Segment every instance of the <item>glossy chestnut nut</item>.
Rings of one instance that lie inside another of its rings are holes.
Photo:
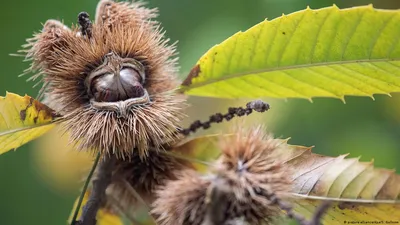
[[[141,97],[144,93],[144,89],[142,85],[142,81],[141,77],[138,72],[133,69],[129,68],[124,68],[117,74],[108,73],[94,78],[91,84],[91,88],[94,99],[99,102],[111,102],[122,101],[131,98]]]
[[[123,101],[129,99],[142,97],[145,93],[143,85],[144,83],[144,68],[139,62],[133,59],[117,59],[120,61],[127,61],[116,64],[107,60],[102,65],[88,76],[86,83],[89,94],[96,102],[114,102]]]

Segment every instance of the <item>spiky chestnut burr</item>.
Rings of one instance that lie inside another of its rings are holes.
[[[25,47],[26,58],[33,61],[27,72],[33,71],[37,73],[31,79],[42,79],[44,83],[42,90],[45,97],[44,102],[61,114],[65,120],[63,127],[70,133],[72,142],[77,143],[81,149],[92,149],[104,153],[115,154],[119,157],[129,157],[134,149],[144,158],[150,144],[157,148],[178,138],[177,130],[183,115],[181,110],[184,105],[185,98],[173,91],[178,87],[176,57],[175,46],[168,43],[159,27],[159,23],[153,20],[157,16],[156,10],[145,8],[142,3],[134,2],[114,2],[110,0],[101,0],[98,4],[94,23],[91,22],[87,13],[80,13],[78,19],[80,26],[74,26],[70,29],[57,20],[48,20],[45,24],[43,30],[28,41]]]
[[[249,132],[242,131],[221,143],[220,147],[222,154],[209,175],[201,175],[191,169],[178,172],[178,179],[168,182],[157,191],[157,197],[152,212],[162,225],[176,225],[231,224],[235,221],[243,221],[252,224],[270,224],[274,217],[279,215],[280,210],[271,196],[282,198],[291,190],[290,171],[283,163],[278,153],[280,148],[287,148],[286,143],[265,134],[260,127]]]

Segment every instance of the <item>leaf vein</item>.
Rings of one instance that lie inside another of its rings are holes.
[[[379,66],[373,63],[371,63],[367,65],[371,65],[373,67],[377,68],[377,70],[379,70],[389,75],[389,76],[393,76],[392,75],[397,78],[400,78],[400,76],[395,73],[393,73],[387,70],[386,69]],[[389,62],[388,63],[388,64],[394,67],[398,70],[400,71],[400,67],[395,64],[393,64]],[[391,83],[391,85],[392,85],[396,86],[396,85]],[[396,87],[400,87],[400,86],[398,86]]]
[[[227,71],[231,71],[231,67],[232,61],[234,54],[233,54],[237,49],[238,36],[236,36],[234,42],[231,54],[229,56],[227,68]],[[214,61],[213,64],[215,63]]]
[[[339,68],[349,70],[362,76],[375,80],[380,82],[387,83],[385,80],[383,80],[370,76],[368,76],[348,66],[344,65],[337,67]],[[386,93],[388,92],[374,85],[366,83],[365,81],[364,83],[370,86],[380,90],[385,93]],[[400,87],[400,85],[391,84],[395,86]],[[360,79],[359,81],[361,81]]]
[[[289,90],[294,91],[292,92],[296,93],[301,96],[305,97],[307,95],[303,95],[305,94],[299,92],[299,91],[288,86],[285,86],[277,82],[266,78],[260,75],[257,76],[260,78],[260,79],[268,81],[276,85]],[[297,81],[300,82],[302,81]]]
[[[262,33],[263,32],[265,27],[265,23],[263,23],[262,22],[261,27],[259,31],[255,40],[255,42],[251,52],[249,61],[248,65],[252,65],[254,59],[255,51],[257,48],[258,50],[257,45],[258,45],[260,41],[260,37]],[[272,44],[271,42],[270,45]]]
[[[278,26],[276,26],[276,29],[274,33],[270,43],[266,52],[266,60],[264,61],[268,62],[269,56],[270,58],[272,48],[277,36],[278,31],[282,23],[282,19],[280,19],[279,22]]]
[[[311,68],[306,68],[309,70],[313,72],[314,74],[323,76],[324,77],[327,79],[329,79],[336,82],[347,85],[348,86],[361,92],[362,92],[367,95],[370,95],[370,93],[368,93],[352,84],[351,83],[339,80],[327,75],[322,73],[323,72],[318,72],[314,70]],[[347,76],[350,78],[350,75],[348,74],[344,74]],[[360,79],[359,82],[361,82]],[[332,68],[331,66],[330,68]]]
[[[293,37],[297,30],[300,24],[303,20],[305,16],[305,13],[303,13],[301,17],[297,22],[292,33],[291,33],[290,37],[287,42],[279,53],[278,56],[279,54],[277,66],[279,67],[283,57],[284,52],[285,53],[288,46],[291,42],[293,39]]]
[[[351,33],[348,38],[345,44],[344,43],[344,47],[342,53],[341,60],[343,60],[348,46],[355,33],[361,22],[364,15],[366,14],[364,10],[363,12],[359,17],[357,20],[357,21],[353,27]]]
[[[302,81],[297,78],[296,78],[291,74],[286,71],[282,71],[282,72],[291,77],[291,78],[303,83],[304,84],[308,85],[315,89],[318,89],[331,94],[337,97],[338,97],[340,96],[336,93],[332,92],[332,91],[325,88],[317,85],[315,84],[312,85],[303,81]],[[304,69],[312,71],[308,68],[304,68]],[[319,75],[319,74],[313,71],[312,72],[314,73]]]
[[[398,41],[393,41],[393,43],[392,43],[390,48],[389,48],[386,56],[389,58],[390,58],[390,56],[395,49],[395,48],[400,42],[400,30],[397,30],[396,36],[395,36],[393,40],[397,40]],[[398,14],[395,15],[398,16]]]
[[[257,82],[253,82],[253,81],[249,79],[245,79],[244,77],[240,77],[241,80],[246,83],[252,86],[254,86],[265,92],[266,91],[265,88],[258,83]],[[272,91],[269,89],[268,91],[276,95],[277,96],[279,96],[279,94],[275,93],[277,92]]]
[[[373,50],[377,42],[381,36],[382,35],[382,31],[387,27],[391,20],[392,21],[394,17],[395,19],[396,14],[394,14],[388,19],[387,19],[383,25],[383,26],[379,27],[381,28],[377,30],[377,35],[376,33],[375,37],[372,42],[371,45],[369,53],[369,58],[371,58]],[[389,58],[389,55],[388,56]]]
[[[326,15],[318,29],[315,40],[310,52],[310,63],[314,62],[313,61],[314,56],[315,52],[315,49],[318,42],[319,37],[321,33],[322,28],[326,23],[327,19],[332,15],[333,10],[330,10],[328,14]],[[298,61],[298,59],[297,58],[296,61],[296,65]]]

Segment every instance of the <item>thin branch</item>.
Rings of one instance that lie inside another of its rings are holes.
[[[324,201],[316,210],[311,221],[309,221],[307,225],[319,225],[323,224],[321,222],[323,216],[330,207],[331,206],[331,202],[329,201]]]
[[[294,212],[293,207],[289,204],[279,199],[275,194],[268,195],[271,202],[277,204],[282,210],[286,211],[288,217],[293,219],[297,221],[300,225],[322,225],[321,220],[323,216],[329,208],[331,206],[331,202],[327,201],[324,201],[315,211],[311,220],[309,221],[304,217],[298,213]]]
[[[225,217],[224,219],[225,215],[224,209],[225,211],[229,206],[229,201],[231,200],[227,191],[225,191],[224,186],[225,185],[222,180],[218,179],[216,179],[214,184],[213,184],[208,188],[206,197],[205,202],[208,205],[207,208],[205,217],[201,225],[215,225],[226,224]],[[218,188],[215,187],[220,187]]]
[[[131,211],[127,209],[129,207],[125,207],[120,203],[123,202],[119,199],[118,199],[113,195],[107,195],[108,199],[113,206],[119,214],[124,216],[132,223],[136,225],[144,225],[136,219],[134,215],[132,215]],[[136,191],[135,191],[132,186],[128,184],[130,186],[126,186],[126,188],[131,188],[133,189],[132,191],[136,192],[137,196],[138,195]],[[126,182],[126,181],[121,179],[121,181]],[[131,191],[130,189],[128,190]]]
[[[98,163],[101,156],[100,151],[97,155],[93,165],[90,172],[89,173],[82,190],[79,198],[78,203],[75,209],[73,217],[71,221],[71,225],[75,225],[78,214],[82,204],[83,199],[85,195],[87,189],[91,180]]]
[[[269,199],[273,204],[277,204],[282,210],[286,211],[288,217],[295,220],[301,225],[307,225],[308,223],[308,222],[305,217],[302,216],[302,215],[295,213],[292,206],[286,202],[285,202],[278,198],[275,194],[271,194],[269,198]]]
[[[111,182],[112,176],[112,168],[115,164],[115,157],[113,156],[108,157],[110,158],[106,158],[100,163],[98,171],[97,177],[92,181],[93,185],[91,193],[89,199],[85,205],[82,210],[82,214],[80,220],[73,225],[96,225],[96,216],[99,209],[106,195],[106,190],[108,186]]]

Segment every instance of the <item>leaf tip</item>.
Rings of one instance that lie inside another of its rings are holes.
[[[343,154],[338,157],[342,157],[343,159],[349,156],[351,154],[349,153],[345,153],[347,154]]]
[[[6,91],[6,96],[5,94],[4,98],[9,98],[18,97],[18,95],[12,92]]]
[[[305,147],[306,150],[310,152],[312,152],[312,149],[316,146],[312,145],[314,146]]]
[[[341,103],[346,104],[345,96],[340,96],[339,99],[343,102]]]
[[[287,144],[288,144],[288,143],[291,138],[292,137],[288,137],[288,138],[282,140],[282,143]]]
[[[374,164],[374,158],[371,158],[371,159],[370,163],[373,164]]]

